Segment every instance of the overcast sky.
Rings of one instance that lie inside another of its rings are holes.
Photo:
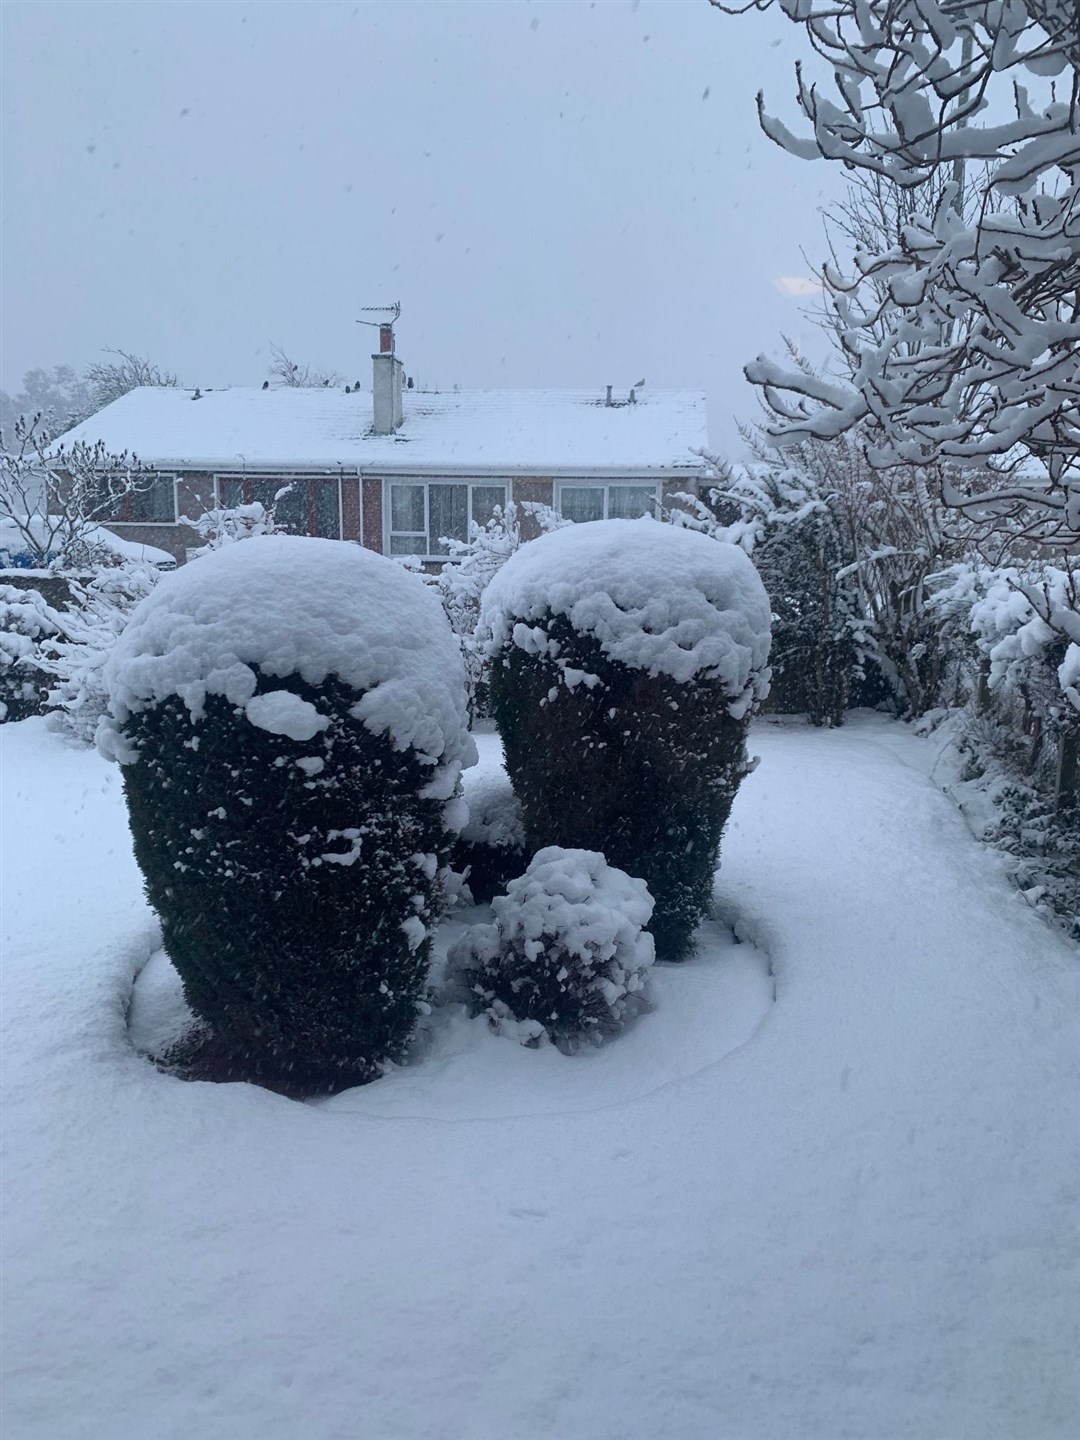
[[[764,86],[772,108],[794,121],[793,72],[801,32],[773,14],[726,18],[702,0],[490,0],[486,3],[19,3],[1,6],[3,75],[2,388],[14,393],[28,367],[88,363],[107,345],[145,353],[192,385],[261,384],[271,344],[369,385],[373,332],[355,324],[362,307],[400,299],[397,348],[409,372],[428,385],[627,388],[643,375],[652,388],[706,387],[715,444],[733,445],[732,415],[751,419],[757,406],[740,366],[760,350],[780,351],[783,331],[816,348],[798,281],[823,251],[819,208],[843,188],[836,167],[786,157],[757,130],[753,95]]]

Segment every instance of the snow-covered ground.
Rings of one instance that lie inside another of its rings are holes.
[[[763,764],[743,785],[725,842],[718,915],[697,962],[654,972],[654,1009],[608,1046],[572,1057],[523,1049],[453,1012],[436,1012],[414,1064],[330,1101],[304,1105],[245,1085],[188,1084],[158,1073],[134,1050],[127,1025],[133,978],[158,946],[130,852],[117,770],[29,721],[3,730],[4,909],[4,1440],[534,1440],[894,1440],[1052,1440],[1077,1434],[1080,1395],[1080,951],[1033,912],[925,774],[931,748],[889,721],[865,716],[834,732],[759,722],[752,740]],[[135,1023],[158,1024],[174,1002],[160,959],[141,976]]]

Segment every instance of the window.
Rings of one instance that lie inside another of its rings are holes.
[[[605,487],[564,486],[561,491],[561,512],[564,518],[578,523],[603,519],[605,515]]]
[[[486,525],[497,508],[506,504],[506,485],[411,481],[389,483],[389,554],[399,556],[413,555],[426,558],[445,556],[449,551],[444,539],[469,540],[470,524]]]
[[[100,498],[95,500],[94,520],[112,524],[176,524],[175,475],[155,473],[137,477],[131,490],[109,496],[105,493],[103,481]],[[99,502],[103,508],[96,509]]]
[[[225,508],[234,508],[243,504],[261,503],[267,510],[274,506],[276,523],[293,533],[335,539],[341,538],[339,482],[336,477],[285,476],[269,477],[245,476],[217,476],[218,503]]]
[[[657,486],[645,484],[613,484],[607,485],[563,484],[559,492],[559,509],[563,517],[577,523],[609,518],[623,518],[632,519],[657,514],[660,496]]]

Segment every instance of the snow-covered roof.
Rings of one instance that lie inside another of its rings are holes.
[[[62,443],[103,441],[108,451],[133,451],[143,462],[163,468],[268,469],[360,467],[379,473],[525,473],[541,475],[703,470],[703,462],[695,451],[707,445],[706,403],[703,391],[642,391],[635,402],[607,406],[603,393],[563,390],[404,391],[402,427],[392,435],[373,435],[371,392],[344,393],[343,388],[234,388],[202,392],[197,400],[190,390],[140,386],[65,434]]]

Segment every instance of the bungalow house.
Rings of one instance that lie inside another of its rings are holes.
[[[709,469],[699,452],[707,445],[705,397],[701,392],[603,391],[423,391],[406,384],[390,326],[385,326],[373,362],[373,386],[233,388],[207,391],[144,387],[129,392],[65,435],[62,443],[102,441],[109,452],[131,451],[156,473],[150,486],[124,498],[107,520],[109,528],[130,541],[169,551],[181,564],[198,537],[186,521],[216,506],[277,500],[277,521],[297,533],[353,540],[384,554],[438,562],[446,553],[443,537],[468,538],[470,521],[487,522],[494,507],[510,500],[544,502],[574,521],[643,515],[682,490],[695,493]]]

